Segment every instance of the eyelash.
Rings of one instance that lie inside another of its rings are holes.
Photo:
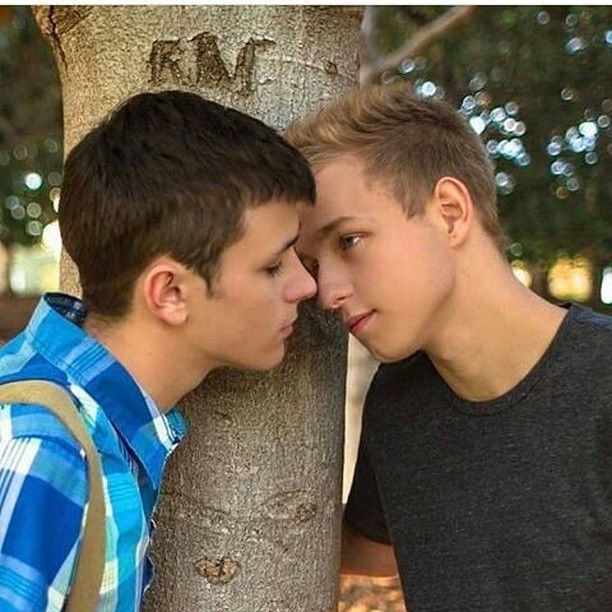
[[[281,274],[283,269],[283,265],[281,261],[279,263],[272,266],[266,268],[265,270],[266,274],[270,277],[276,277]]]
[[[341,251],[346,251],[357,245],[363,237],[362,235],[354,234],[348,234],[339,237],[339,247]],[[316,281],[318,274],[318,262],[314,261],[309,261],[304,257],[302,264]]]

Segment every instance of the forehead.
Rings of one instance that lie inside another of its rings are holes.
[[[353,157],[341,156],[325,164],[314,172],[317,189],[317,198],[315,208],[321,205],[327,206],[353,198],[366,192],[371,185],[365,174],[363,162]]]
[[[277,200],[245,210],[242,235],[238,241],[229,246],[226,250],[240,257],[248,252],[263,254],[278,248],[284,242],[296,234],[299,223],[297,209],[295,204]]]
[[[300,206],[299,210],[302,233],[310,234],[341,217],[360,217],[375,218],[385,215],[391,207],[395,213],[401,207],[388,190],[365,174],[363,163],[355,158],[346,156],[334,159],[314,171],[317,189],[316,205],[312,207]]]

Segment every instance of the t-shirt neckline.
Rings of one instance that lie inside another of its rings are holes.
[[[500,396],[491,400],[479,401],[471,401],[462,398],[455,393],[442,377],[440,377],[449,395],[452,409],[462,413],[477,416],[488,416],[496,414],[511,407],[525,397],[546,375],[551,366],[555,363],[557,354],[562,350],[572,328],[580,307],[574,304],[561,304],[562,307],[567,308],[567,312],[548,346],[540,358],[528,373],[512,388]]]

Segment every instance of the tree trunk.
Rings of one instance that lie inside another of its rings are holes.
[[[181,404],[190,426],[188,439],[171,460],[157,517],[159,525],[153,545],[157,577],[144,605],[149,611],[194,610],[244,612],[300,611],[311,612],[335,609],[337,596],[342,440],[346,355],[346,337],[338,323],[316,312],[307,304],[284,365],[271,374],[215,373]],[[66,152],[121,99],[143,90],[178,88],[195,90],[210,98],[246,111],[281,129],[293,118],[356,85],[359,13],[339,8],[255,6],[73,7],[35,8],[37,20],[53,46],[62,81]],[[63,290],[78,292],[77,276],[71,262],[64,256],[61,273]]]
[[[4,244],[0,242],[0,295],[12,296],[13,292],[11,284],[12,251],[12,247]]]

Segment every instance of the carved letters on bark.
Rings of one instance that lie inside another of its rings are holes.
[[[49,42],[57,53],[58,63],[61,68],[67,69],[67,65],[65,56],[61,42],[61,36],[75,27],[92,12],[93,8],[89,6],[35,6],[32,10],[42,34],[48,38]]]
[[[151,72],[150,83],[155,87],[171,84],[202,89],[220,89],[229,90],[246,97],[254,92],[253,77],[257,49],[267,48],[276,44],[272,39],[251,37],[242,47],[237,57],[234,70],[230,72],[222,58],[219,50],[218,37],[208,32],[203,32],[193,37],[186,39],[157,40],[153,43],[149,60]]]

